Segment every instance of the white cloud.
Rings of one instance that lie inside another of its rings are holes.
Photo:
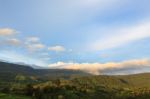
[[[3,46],[20,46],[21,42],[19,39],[15,38],[9,38],[1,40],[0,41],[0,45]]]
[[[51,46],[53,47],[48,47],[49,52],[50,51],[54,51],[59,52],[65,51],[65,48],[62,46]]]
[[[36,37],[28,37],[27,39],[27,43],[28,42],[34,43],[39,42],[40,38]]]
[[[134,41],[135,41],[146,38],[150,37],[150,22],[143,22],[141,23],[133,26],[122,28],[120,28],[116,30],[114,29],[110,30],[113,32],[108,34],[110,35],[102,38],[103,39],[97,40],[96,40],[90,44],[89,48],[93,50],[103,50],[117,47],[130,43]]]
[[[21,41],[15,38],[10,38],[12,39],[9,39],[5,42],[11,45],[20,45],[21,42],[19,42]]]
[[[0,44],[3,46],[16,46],[20,45],[21,41],[17,38],[15,38],[15,37],[18,32],[16,30],[9,28],[0,28],[0,37],[2,37],[0,40]]]
[[[27,37],[25,43],[24,43],[26,48],[30,51],[32,52],[41,50],[45,48],[46,46],[40,42],[40,38],[39,37],[35,37],[31,36],[33,37]],[[42,53],[43,53],[43,52],[42,51]]]
[[[45,45],[44,45],[40,43],[36,43],[34,44],[30,44],[26,45],[27,49],[30,51],[35,51],[40,50],[45,48]]]
[[[60,66],[60,67],[63,66],[70,64],[75,64],[73,63],[66,63],[62,62],[58,62],[56,63],[47,65],[50,67],[56,67],[56,68]]]
[[[105,73],[108,74],[123,74],[125,71],[127,74],[129,70],[133,72],[132,73],[134,72],[132,71],[137,72],[133,70],[140,70],[138,71],[142,72],[141,67],[142,69],[149,68],[150,70],[150,60],[146,59],[139,59],[137,60],[129,60],[121,62],[114,62],[102,63],[104,64],[100,63],[75,63],[69,62],[71,63],[58,62],[53,64],[49,64],[50,69],[51,68],[55,68],[66,69],[81,70],[92,74],[96,74],[96,75]],[[121,69],[123,72],[120,72]]]
[[[98,16],[103,16],[103,14],[110,14],[110,11],[114,13],[118,11],[118,8],[126,5],[127,4],[126,2],[130,0],[122,0],[124,1],[118,0],[72,0],[64,0],[62,1],[53,1],[51,6],[47,5],[49,2],[39,9],[36,9],[40,11],[34,11],[37,12],[41,11],[40,12],[38,16],[36,17],[40,16],[40,18],[42,18],[42,22],[44,19],[44,22],[49,22],[49,25],[56,28],[57,27],[59,27],[59,29],[64,29],[64,26],[66,29],[66,25],[68,27],[81,24],[82,23],[90,19],[92,19]],[[41,16],[42,14],[42,17]]]
[[[17,33],[19,33],[15,30],[10,28],[0,28],[0,36],[11,36]]]

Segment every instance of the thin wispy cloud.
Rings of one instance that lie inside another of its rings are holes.
[[[114,48],[122,46],[126,44],[134,42],[142,39],[149,38],[150,36],[150,22],[144,22],[131,26],[127,27],[123,27],[116,30],[114,29],[110,30],[113,31],[107,36],[106,36],[99,40],[97,40],[93,42],[92,43],[90,47],[90,49],[95,50],[102,50]]]

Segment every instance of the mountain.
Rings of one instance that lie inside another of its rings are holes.
[[[81,71],[75,70],[58,69],[36,69],[24,64],[19,64],[4,62],[0,62],[0,79],[5,79],[5,81],[8,77],[10,81],[11,80],[14,79],[15,76],[20,75],[29,76],[33,76],[41,78],[51,78],[60,77],[64,76],[62,77],[67,77],[75,75],[77,76],[78,75],[82,76],[83,75],[88,75],[90,74]]]
[[[149,87],[150,89],[150,73],[146,73],[130,75],[112,75],[114,76],[108,75],[103,75],[95,76],[78,70],[74,70],[60,69],[35,69],[29,66],[25,65],[20,65],[12,63],[2,62],[0,62],[0,80],[3,81],[10,81],[14,80],[14,78],[18,75],[22,75],[28,77],[29,77],[33,76],[41,79],[45,79],[50,80],[48,79],[62,78],[66,78],[68,79],[73,77],[74,79],[76,76],[76,80],[78,80],[80,82],[86,82],[91,84],[92,85],[98,84],[102,85],[113,86],[120,86],[120,87],[124,86],[125,87],[130,86],[134,86]]]
[[[31,98],[29,97],[36,99],[102,99],[99,97],[103,97],[103,99],[150,99],[150,73],[146,73],[130,75],[96,75],[98,76],[88,74],[84,72],[76,70],[54,69],[35,69],[27,65],[23,64],[17,64],[5,62],[0,62],[0,96],[3,99],[18,99],[16,98],[3,98],[4,96],[21,97],[27,97],[23,99],[27,99]]]
[[[72,80],[71,79],[71,83],[78,84],[81,82],[83,82],[87,84],[89,85],[87,86],[106,86],[110,88],[114,87],[125,88],[150,88],[150,73],[143,73],[139,74],[125,75],[103,75],[93,76],[93,75],[91,76],[79,77]]]

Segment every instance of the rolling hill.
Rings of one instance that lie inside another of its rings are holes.
[[[63,77],[67,77],[75,75],[74,76],[80,75],[81,76],[87,75],[91,75],[90,74],[80,71],[76,70],[72,70],[60,69],[35,69],[29,66],[25,65],[20,65],[12,63],[2,62],[0,62],[0,80],[6,80],[10,81],[10,80],[14,79],[15,76],[19,75],[30,76],[34,76],[40,78],[48,78]]]
[[[146,73],[130,75],[96,75],[98,76],[93,75],[80,71],[76,70],[54,69],[35,69],[29,66],[25,65],[20,65],[12,63],[2,62],[0,62],[0,97],[8,99],[12,99],[14,98],[9,98],[9,96],[18,97],[22,97],[26,99],[32,98],[32,97],[36,99],[85,99],[102,99],[99,97],[103,97],[103,99],[149,99],[150,97],[150,73]],[[62,97],[60,98],[57,97]]]
[[[0,80],[3,81],[10,81],[14,80],[17,75],[22,75],[27,77],[31,77],[33,76],[41,79],[45,79],[47,80],[55,78],[65,78],[70,79],[74,82],[75,80],[79,82],[85,82],[93,85],[97,84],[104,85],[110,86],[108,85],[115,86],[128,87],[126,86],[135,87],[149,87],[150,89],[150,73],[145,73],[129,75],[101,75],[97,76],[91,75],[87,73],[81,71],[75,70],[56,69],[35,69],[29,66],[24,65],[20,65],[11,63],[4,62],[0,62]],[[71,79],[72,77],[73,79],[73,80]],[[77,83],[76,81],[75,83]]]

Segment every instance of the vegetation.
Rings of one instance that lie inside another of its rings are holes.
[[[30,97],[19,95],[14,95],[8,94],[0,93],[0,99],[33,99]]]
[[[59,70],[44,70],[42,71],[47,71],[46,73],[39,75],[39,70],[35,70],[32,68],[28,67],[18,66],[14,64],[12,64],[16,68],[12,70],[11,64],[10,64],[4,63],[3,63],[4,66],[0,65],[0,99],[150,99],[150,73],[132,75],[120,76],[107,76],[105,75],[95,76],[84,73],[80,71],[74,71],[64,70],[58,73],[57,75],[55,71],[61,71]],[[82,75],[78,75],[78,73],[80,74]]]

